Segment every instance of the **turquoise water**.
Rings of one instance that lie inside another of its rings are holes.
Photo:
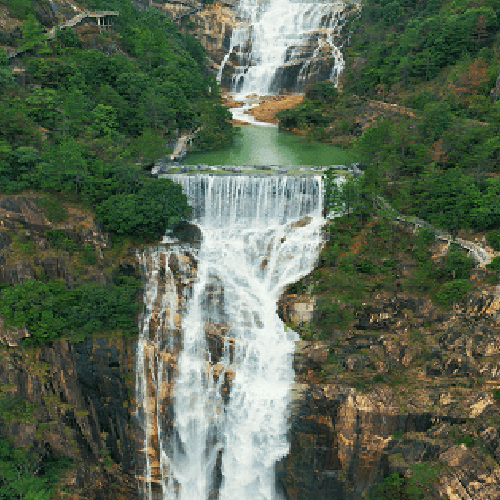
[[[312,141],[291,132],[279,131],[277,127],[272,127],[249,125],[241,126],[242,136],[235,138],[233,146],[223,150],[201,153],[188,153],[181,164],[191,165],[203,163],[209,165],[293,165],[302,166],[315,165],[320,166],[349,164],[358,160],[350,152],[328,144],[317,141]]]

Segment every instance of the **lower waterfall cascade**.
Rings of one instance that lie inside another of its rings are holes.
[[[138,256],[145,278],[145,311],[141,317],[136,359],[136,387],[138,442],[137,474],[139,479],[141,500],[277,500],[282,497],[276,487],[275,463],[288,453],[289,414],[294,373],[292,365],[297,334],[286,327],[277,315],[277,302],[284,288],[310,272],[318,259],[323,240],[322,227],[325,221],[322,216],[323,196],[321,176],[298,177],[284,176],[253,177],[245,176],[174,175],[165,176],[180,184],[193,207],[193,222],[201,231],[201,241],[196,244],[178,243],[166,237],[164,244],[138,252]]]
[[[294,76],[294,90],[302,92],[313,67],[328,66],[328,74],[323,77],[328,78],[337,85],[339,76],[344,67],[339,35],[344,21],[344,13],[347,9],[347,4],[342,1],[294,0],[239,0],[235,15],[238,22],[232,33],[229,49],[219,67],[217,78],[221,84],[224,68],[231,57],[236,59],[229,91],[243,95],[253,93],[264,95],[278,92],[284,87],[283,73],[288,68],[299,65],[298,74]]]

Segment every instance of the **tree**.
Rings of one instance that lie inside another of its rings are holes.
[[[334,102],[338,95],[338,91],[334,84],[330,80],[314,83],[306,92],[305,97],[311,100],[319,101],[324,104]]]
[[[27,97],[25,101],[28,106],[28,115],[34,119],[38,123],[42,126],[51,130],[55,130],[60,117],[60,95],[56,90],[48,88],[43,88],[35,87]]]
[[[115,109],[111,106],[99,104],[91,111],[91,124],[90,126],[96,137],[102,137],[111,135],[117,131],[118,123]]]
[[[140,239],[152,240],[157,239],[163,235],[170,224],[179,218],[186,217],[191,212],[186,197],[182,192],[182,187],[167,179],[160,179],[154,180],[150,179],[146,181],[137,194],[120,194],[112,196],[100,204],[97,208],[96,213],[105,230],[112,232],[120,236],[130,236]]]
[[[40,24],[33,14],[29,14],[27,19],[22,25],[22,38],[21,49],[27,50],[31,50],[37,47],[43,43],[47,38]]]
[[[432,102],[425,105],[421,123],[419,125],[421,131],[424,137],[431,142],[433,142],[440,138],[443,132],[448,128],[452,121],[452,115],[450,105],[444,101],[439,102]]]

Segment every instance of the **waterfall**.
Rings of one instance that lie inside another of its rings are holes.
[[[297,91],[303,91],[304,84],[308,83],[311,71],[321,71],[320,79],[330,78],[335,84],[344,67],[344,62],[340,46],[336,44],[335,36],[339,35],[347,5],[343,1],[307,0],[240,0],[236,8],[235,18],[241,20],[233,30],[229,50],[222,62],[218,72],[218,80],[220,84],[224,67],[233,54],[236,61],[230,91],[245,94],[254,93],[264,95],[292,87]],[[294,80],[293,85],[289,83],[290,78]]]
[[[285,286],[298,280],[313,269],[322,244],[322,180],[320,176],[306,178],[282,176],[255,177],[247,176],[214,176],[200,175],[166,175],[181,185],[193,208],[194,222],[202,232],[202,242],[196,247],[176,243],[147,250],[138,255],[147,280],[145,288],[145,311],[141,319],[136,366],[136,387],[139,454],[138,474],[141,484],[141,500],[276,500],[274,463],[289,452],[287,437],[291,385],[295,379],[292,364],[297,334],[286,328],[276,313],[277,302]]]

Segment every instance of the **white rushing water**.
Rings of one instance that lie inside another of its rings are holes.
[[[322,177],[297,178],[284,176],[255,177],[245,176],[171,175],[171,179],[181,184],[194,209],[194,218],[203,235],[199,249],[191,251],[197,260],[196,278],[190,292],[184,289],[186,307],[179,320],[175,313],[179,300],[175,276],[188,271],[185,247],[176,246],[160,247],[140,255],[148,280],[146,288],[146,311],[143,317],[137,356],[137,380],[138,418],[144,430],[143,499],[152,499],[151,481],[161,484],[160,498],[167,500],[276,500],[274,463],[288,453],[288,410],[294,374],[292,364],[296,334],[285,327],[276,312],[278,299],[285,286],[298,280],[314,268],[322,242]],[[165,372],[162,350],[172,348],[173,342],[169,339],[178,329],[176,322],[182,324],[182,348],[178,356],[176,376]],[[166,395],[160,382],[169,379],[173,382],[173,428],[167,432],[162,414]],[[208,330],[219,327],[224,346],[213,360],[206,338]],[[158,290],[158,274],[162,262],[165,267],[162,292]],[[159,471],[151,472],[155,455],[160,463]],[[177,264],[175,273],[168,265],[173,255]],[[156,448],[153,429],[156,425],[158,438]],[[162,314],[152,313],[155,302]]]
[[[315,0],[239,0],[236,9],[236,18],[241,21],[232,33],[229,51],[224,58],[218,71],[218,81],[221,82],[223,70],[229,58],[234,51],[237,57],[237,65],[230,91],[243,95],[253,93],[264,95],[278,91],[281,87],[280,83],[275,81],[276,72],[284,64],[291,64],[299,58],[304,59],[297,79],[299,84],[307,81],[311,59],[321,56],[334,59],[330,79],[337,85],[337,78],[344,68],[344,61],[340,47],[335,44],[334,35],[339,33],[343,21],[346,5],[343,1]],[[304,48],[308,53],[304,58]]]

